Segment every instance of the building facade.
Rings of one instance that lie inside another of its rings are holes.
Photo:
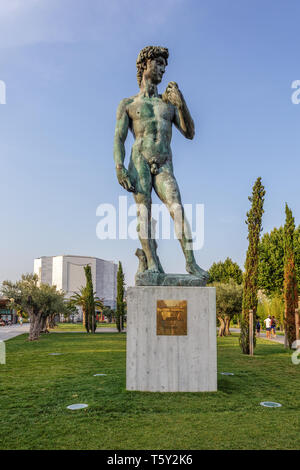
[[[66,298],[69,298],[82,287],[86,286],[86,280],[84,270],[84,266],[89,264],[91,268],[94,290],[99,298],[103,298],[104,305],[109,306],[114,309],[116,305],[116,295],[117,289],[116,285],[117,275],[117,265],[111,261],[107,261],[99,258],[68,255],[50,257],[44,256],[34,259],[34,273],[38,275],[39,282],[57,286],[57,290],[62,290],[66,293]]]
[[[17,323],[18,316],[17,315],[15,310],[12,310],[8,308],[9,300],[5,298],[1,297],[3,298],[0,298],[0,321],[14,323],[12,324]]]

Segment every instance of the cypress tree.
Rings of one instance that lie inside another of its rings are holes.
[[[121,262],[119,262],[118,270],[117,275],[117,289],[116,310],[116,323],[118,331],[121,332],[123,328],[124,315],[125,311],[124,296],[124,275]]]
[[[258,249],[260,237],[260,233],[262,229],[262,220],[265,191],[264,187],[261,182],[261,178],[259,176],[254,185],[252,191],[252,195],[248,198],[251,203],[251,209],[247,212],[248,238],[249,243],[246,257],[243,290],[243,298],[242,315],[240,339],[240,344],[243,354],[250,354],[249,335],[249,310],[253,309],[254,320],[256,316],[258,284],[258,264],[259,258]],[[255,344],[255,320],[253,323],[254,331],[253,335]]]
[[[92,278],[91,267],[92,266],[88,265],[84,267],[84,268],[86,279],[86,285],[85,289],[86,297],[86,303],[85,316],[86,328],[87,332],[95,333],[96,329],[95,312],[95,303],[93,287]]]
[[[295,263],[295,255],[294,240],[295,224],[291,209],[290,209],[286,203],[285,209],[286,219],[284,229],[284,289],[285,311],[285,327],[288,345],[290,349],[296,338],[295,309],[298,307],[298,291],[296,270]]]

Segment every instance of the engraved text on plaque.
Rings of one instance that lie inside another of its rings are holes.
[[[187,335],[187,301],[183,300],[157,300],[157,335]]]

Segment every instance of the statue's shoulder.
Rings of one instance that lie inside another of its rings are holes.
[[[124,98],[124,99],[120,101],[117,111],[117,119],[121,119],[121,118],[126,112],[130,117],[130,109],[131,105],[135,102],[138,96],[139,95],[133,95],[135,96],[130,96],[130,98]]]
[[[135,95],[128,98],[125,98],[121,100],[118,106],[118,109],[122,109],[124,110],[132,103],[133,103],[137,96],[138,95]]]

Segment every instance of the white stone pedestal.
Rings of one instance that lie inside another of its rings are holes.
[[[217,390],[216,311],[215,288],[207,287],[176,287],[146,286],[144,287],[130,287],[127,291],[127,359],[126,386],[127,390],[162,392],[200,392]],[[178,300],[187,302],[187,335],[157,335],[157,300]]]

